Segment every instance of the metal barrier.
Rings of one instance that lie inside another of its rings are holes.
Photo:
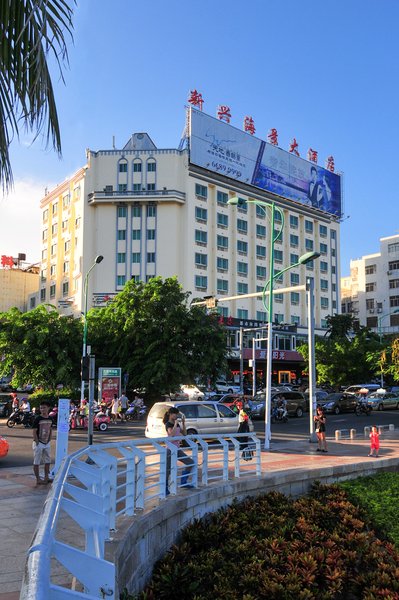
[[[137,511],[154,506],[154,502],[161,501],[169,494],[173,495],[183,488],[205,486],[211,483],[240,477],[261,475],[261,451],[260,442],[255,433],[217,435],[211,442],[198,435],[185,437],[185,446],[180,448],[175,444],[183,438],[170,438],[138,440],[89,446],[67,457],[58,472],[48,495],[28,554],[20,599],[61,600],[73,598],[115,598],[115,565],[105,559],[105,543],[117,526],[118,516],[133,516]]]

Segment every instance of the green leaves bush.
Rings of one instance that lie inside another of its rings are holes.
[[[391,542],[378,539],[365,511],[351,503],[345,490],[337,486],[315,485],[309,496],[295,500],[275,492],[256,498],[249,498],[193,523],[183,530],[179,541],[155,567],[152,580],[139,596],[139,600],[164,600],[178,598],[182,600],[259,600],[264,598],[280,600],[374,599],[381,598],[393,600],[399,598],[399,554]]]

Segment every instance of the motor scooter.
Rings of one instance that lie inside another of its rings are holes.
[[[19,409],[13,411],[6,423],[10,429],[16,425],[22,425],[27,428],[32,427],[34,422],[35,416],[33,412],[25,413]]]
[[[50,410],[48,417],[52,420],[52,427],[57,427],[58,413],[58,408],[59,407],[55,406]]]
[[[125,414],[126,421],[140,420],[144,419],[145,415],[146,415],[147,407],[144,405],[136,405],[133,403],[131,403]]]
[[[88,415],[83,416],[78,414],[78,409],[73,409],[70,414],[69,423],[70,430],[80,429],[83,430],[88,430]],[[110,417],[101,411],[97,411],[94,415],[93,422],[93,427],[99,431],[104,432],[107,430],[111,420]]]

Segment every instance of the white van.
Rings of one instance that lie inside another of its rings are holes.
[[[154,438],[167,437],[163,418],[166,412],[172,407],[178,408],[181,413],[185,415],[185,422],[188,435],[229,434],[238,432],[238,415],[228,407],[215,401],[176,401],[158,402],[153,405],[148,415],[145,436],[149,438]],[[251,420],[249,420],[249,428],[252,433],[254,428]]]
[[[345,389],[343,393],[348,394],[358,394],[361,389],[367,389],[369,393],[374,392],[375,392],[380,388],[380,384],[358,384],[356,385],[352,385]]]

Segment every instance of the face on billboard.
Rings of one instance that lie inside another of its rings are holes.
[[[273,145],[267,143],[212,117],[202,112],[191,109],[190,128],[190,162],[239,181],[247,183],[293,201],[305,204],[341,217],[341,180],[340,176]]]

